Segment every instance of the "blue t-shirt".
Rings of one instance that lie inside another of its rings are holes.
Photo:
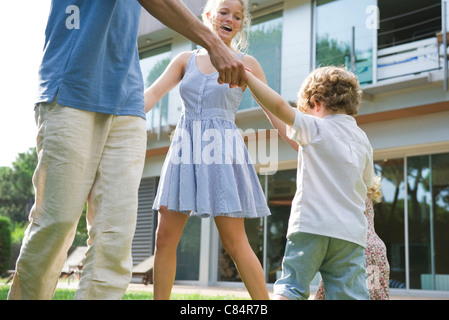
[[[90,111],[118,115],[133,115],[145,118],[142,75],[140,69],[137,40],[141,7],[137,0],[52,0],[49,18],[45,34],[45,43],[42,62],[39,72],[39,83],[38,102],[51,102],[57,95],[57,102],[62,105]]]

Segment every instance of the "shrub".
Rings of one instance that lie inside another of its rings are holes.
[[[8,270],[10,262],[12,249],[11,232],[11,223],[9,218],[0,215],[0,274],[4,274]]]

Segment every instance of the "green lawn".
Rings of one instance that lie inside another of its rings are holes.
[[[177,300],[246,300],[246,299],[232,295],[218,295],[214,296],[199,294],[201,293],[187,294],[179,294],[173,293],[170,299]],[[153,296],[152,292],[136,291],[127,291],[122,300],[152,300]],[[75,289],[57,289],[54,296],[53,300],[73,300],[75,293]],[[3,285],[3,283],[0,283],[0,300],[6,300],[10,285]]]

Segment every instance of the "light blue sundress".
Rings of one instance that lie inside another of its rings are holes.
[[[221,216],[255,218],[271,215],[257,175],[240,132],[235,124],[235,115],[242,98],[243,92],[239,87],[231,88],[226,84],[220,85],[217,81],[218,73],[204,74],[198,68],[196,60],[197,51],[193,51],[186,67],[185,74],[180,84],[180,92],[182,103],[182,113],[173,136],[171,144],[162,169],[157,193],[153,206],[153,210],[158,210],[162,206],[166,206],[170,210],[179,212],[193,216],[208,217]],[[239,54],[240,59],[244,54]]]

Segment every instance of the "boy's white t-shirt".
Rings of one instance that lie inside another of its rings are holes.
[[[304,232],[337,238],[352,242],[365,247],[367,239],[367,220],[364,214],[367,188],[372,182],[374,174],[372,152],[372,148],[366,135],[358,126],[354,118],[345,114],[335,114],[320,118],[305,114],[295,108],[295,120],[292,127],[287,126],[287,133],[289,138],[299,142],[297,178],[297,189],[292,204],[287,235],[297,232]]]

